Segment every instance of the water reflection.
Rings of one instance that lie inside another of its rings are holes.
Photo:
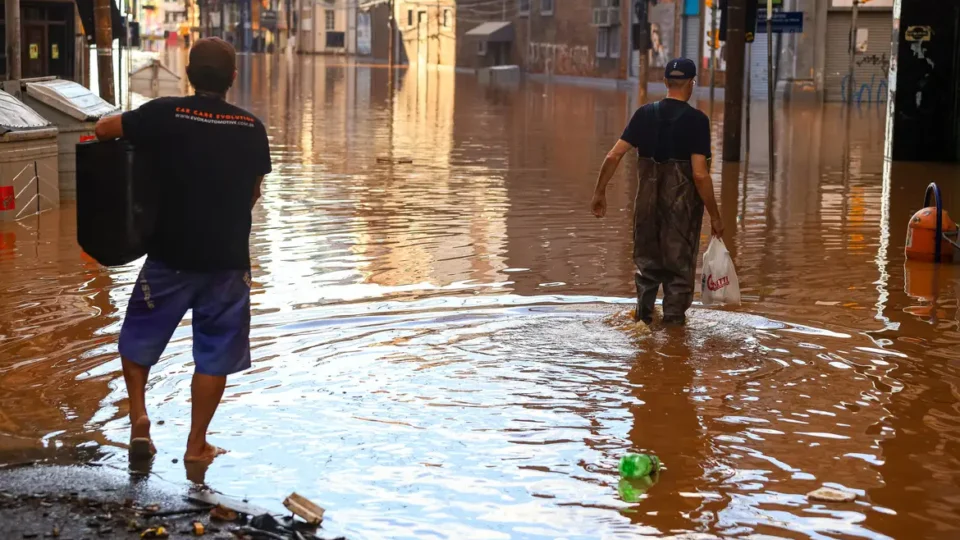
[[[688,328],[634,335],[604,323],[605,316],[628,307],[633,294],[630,237],[634,171],[629,166],[610,188],[608,219],[594,220],[586,208],[597,166],[635,105],[627,92],[528,83],[517,89],[482,88],[470,77],[438,70],[393,70],[334,59],[245,56],[232,98],[265,119],[276,164],[254,218],[254,370],[231,379],[212,439],[232,451],[205,473],[207,484],[272,508],[294,489],[330,509],[329,528],[357,538],[585,538],[700,533],[769,536],[950,537],[958,527],[959,335],[957,313],[959,276],[948,266],[937,272],[903,262],[904,229],[929,180],[939,180],[956,215],[956,167],[882,162],[883,110],[788,106],[778,112],[778,178],[768,182],[762,103],[755,105],[750,165],[714,164],[731,253],[735,254],[746,303],[740,310],[695,310]],[[120,465],[128,428],[114,340],[136,268],[102,269],[83,257],[74,240],[73,209],[0,226],[0,460],[81,455]],[[147,388],[160,453],[155,473],[183,480],[179,457],[188,430],[190,355],[189,322],[179,329]],[[642,501],[625,503],[617,493],[616,460],[627,450],[656,452],[669,467]],[[856,504],[837,506],[808,503],[803,494],[823,485],[843,486],[862,495]],[[720,118],[714,118],[715,153],[719,154]]]

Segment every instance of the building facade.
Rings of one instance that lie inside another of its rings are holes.
[[[355,54],[356,50],[358,6],[356,0],[300,0],[300,23],[297,41],[298,52],[306,54]]]

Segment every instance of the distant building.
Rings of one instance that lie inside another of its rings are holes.
[[[298,52],[309,54],[355,54],[357,41],[357,0],[316,0],[312,2],[303,0],[300,9],[300,24],[297,42]]]

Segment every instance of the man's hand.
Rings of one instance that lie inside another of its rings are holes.
[[[722,239],[724,231],[724,226],[721,218],[722,217],[718,216],[714,218],[711,218],[711,222],[712,232],[713,236]]]
[[[595,193],[591,204],[591,209],[594,216],[598,218],[601,218],[605,216],[607,208],[607,205],[604,192]]]
[[[95,126],[95,134],[98,140],[103,141],[113,140],[123,136],[123,128],[121,114],[114,114],[100,119]]]

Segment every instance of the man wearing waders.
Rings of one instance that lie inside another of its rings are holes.
[[[708,165],[710,155],[710,124],[707,115],[687,104],[695,85],[696,67],[693,61],[681,57],[666,63],[665,74],[668,95],[662,101],[645,105],[636,111],[622,135],[603,162],[592,203],[592,212],[598,219],[607,213],[605,190],[625,154],[633,147],[637,148],[639,185],[635,205],[633,258],[637,268],[635,277],[638,299],[636,318],[648,324],[653,320],[655,302],[660,286],[664,288],[663,323],[682,324],[693,299],[695,274],[704,206],[710,215],[713,236],[721,237],[723,233],[721,217],[715,198]]]

